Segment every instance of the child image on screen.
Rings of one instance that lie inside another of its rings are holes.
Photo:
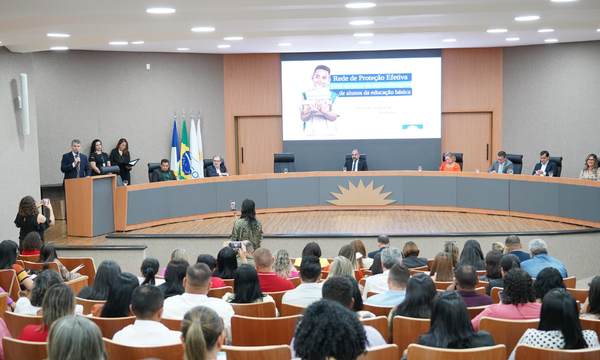
[[[301,112],[301,120],[304,122],[303,129],[305,135],[335,135],[337,131],[336,127],[334,123],[338,116],[332,109],[332,105],[338,94],[329,90],[328,85],[330,82],[330,68],[324,65],[320,65],[316,67],[312,76],[313,88],[306,91],[302,94],[302,100],[300,108]]]

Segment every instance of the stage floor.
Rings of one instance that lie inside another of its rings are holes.
[[[401,210],[385,211],[315,211],[263,214],[256,217],[262,222],[264,235],[336,235],[359,234],[376,236],[381,234],[396,235],[421,235],[501,233],[556,232],[590,229],[588,227],[557,222],[506,216],[465,213],[426,211],[405,211]],[[113,234],[126,235],[142,234],[165,235],[230,235],[235,218],[231,217],[190,221],[164,225],[127,232],[118,232]],[[45,232],[46,242],[52,242],[56,245],[80,246],[107,245],[105,235],[89,238],[67,236],[66,221],[57,220],[55,225]]]

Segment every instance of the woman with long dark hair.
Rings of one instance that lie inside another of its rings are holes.
[[[590,284],[590,286],[587,300],[583,307],[582,312],[581,318],[598,320],[600,317],[600,275],[593,278]]]
[[[274,299],[269,295],[262,293],[257,271],[253,266],[247,264],[243,264],[235,271],[234,280],[234,293],[227,293],[221,298],[224,300],[231,303],[247,304],[248,303],[274,302]]]
[[[500,261],[500,269],[502,277],[495,279],[490,280],[489,284],[486,288],[486,294],[489,296],[493,287],[499,287],[504,288],[504,283],[503,279],[507,272],[513,268],[520,269],[520,259],[515,255],[511,254],[507,254],[503,255]]]
[[[572,349],[595,348],[600,346],[596,332],[589,330],[582,330],[578,314],[579,310],[573,296],[564,289],[557,288],[549,291],[544,298],[542,305],[539,324],[537,329],[527,329],[519,341],[517,346],[522,344],[551,349]],[[516,346],[509,359],[513,360],[516,352]]]
[[[141,265],[140,270],[142,277],[138,277],[140,285],[147,285],[145,284],[154,285],[159,285],[164,283],[164,279],[155,279],[159,271],[159,260],[153,257],[148,257],[143,260]]]
[[[477,270],[485,270],[485,262],[483,254],[480,243],[478,241],[471,239],[472,240],[467,240],[460,255],[459,263],[454,267],[457,268],[463,265],[472,265]]]
[[[106,303],[104,304],[97,304],[92,307],[91,312],[92,316],[109,318],[134,316],[130,309],[132,294],[135,289],[139,286],[139,282],[136,276],[130,273],[121,273],[111,285],[109,291]]]
[[[294,265],[299,266],[301,265],[302,259],[308,256],[314,256],[318,258],[320,262],[321,267],[324,268],[328,266],[329,262],[327,258],[322,258],[322,252],[320,247],[318,243],[314,242],[310,242],[305,245],[302,251],[302,256],[295,259]]]
[[[90,300],[106,300],[107,298],[110,287],[113,282],[121,272],[120,266],[114,260],[103,260],[98,267],[93,286],[87,286],[81,289],[78,294],[78,297]]]
[[[19,238],[19,249],[23,249],[23,242],[26,235],[33,231],[37,232],[40,236],[42,243],[44,242],[44,231],[55,224],[55,218],[52,206],[50,202],[45,203],[42,199],[38,203],[30,196],[26,196],[20,200],[18,212],[14,222],[16,227],[20,229]],[[49,218],[40,213],[39,208],[45,206],[49,212]]]
[[[236,251],[229,247],[223,247],[219,252],[217,256],[217,265],[213,276],[223,279],[234,279],[236,269],[238,268],[237,264]]]
[[[92,176],[96,176],[101,174],[101,169],[104,167],[110,167],[111,165],[108,154],[102,151],[102,143],[99,139],[95,139],[92,143],[89,157],[88,157],[90,165],[92,172],[91,171]]]
[[[261,222],[256,218],[255,205],[254,201],[249,199],[245,199],[242,204],[240,219],[235,222],[231,236],[231,241],[240,242],[244,240],[248,240],[251,241],[255,250],[261,247],[262,238],[263,234]]]
[[[0,243],[0,270],[8,269],[12,269],[15,271],[21,290],[31,290],[33,284],[33,280],[21,265],[17,264],[18,245],[14,241],[10,240],[5,240]]]
[[[562,276],[558,270],[554,268],[548,267],[541,270],[538,274],[534,283],[534,290],[537,303],[538,302],[543,302],[544,297],[549,291],[553,289],[558,288],[566,289]]]
[[[131,159],[128,146],[128,142],[125,138],[121,138],[118,142],[117,146],[112,150],[110,156],[109,161],[112,163],[110,164],[119,166],[120,170],[120,176],[124,183],[127,182],[130,186],[131,184],[130,172],[133,167],[129,164]]]
[[[58,257],[55,247],[52,243],[48,243],[43,245],[40,251],[40,258],[35,262],[40,263],[48,263],[53,262],[57,264],[59,268],[60,273],[64,281],[69,281],[81,277],[81,274],[76,272],[72,273],[68,271],[66,267],[61,263]]]
[[[492,250],[487,253],[485,258],[485,262],[486,274],[482,276],[479,276],[479,281],[489,282],[496,279],[502,278],[501,268],[500,263],[503,256],[501,252],[496,250]]]
[[[431,314],[432,299],[436,296],[437,292],[434,282],[427,274],[421,273],[417,273],[410,278],[407,284],[405,300],[394,309],[392,319],[396,316],[401,316],[415,318],[429,318]]]
[[[165,282],[157,287],[163,292],[165,299],[176,295],[180,295],[184,293],[185,289],[183,285],[183,280],[186,276],[187,269],[189,265],[188,261],[181,259],[174,259],[167,264],[167,269],[165,275]]]

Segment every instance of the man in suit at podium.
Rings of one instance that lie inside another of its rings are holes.
[[[357,149],[352,150],[352,158],[346,161],[345,166],[348,172],[349,171],[368,171],[368,168],[366,160],[360,159],[360,155]]]
[[[161,161],[160,168],[156,169],[153,170],[152,175],[152,182],[168,181],[173,180],[177,180],[177,178],[172,170],[170,170],[170,163],[168,159],[162,159]]]
[[[557,175],[558,166],[555,162],[549,161],[549,151],[543,150],[540,154],[540,162],[535,165],[532,175],[537,176],[550,176],[551,172],[553,177]]]
[[[206,173],[207,177],[228,176],[230,175],[228,174],[226,166],[222,162],[221,157],[217,155],[213,157],[213,165],[208,166],[206,169]]]
[[[81,144],[79,139],[74,139],[71,143],[72,151],[67,153],[62,156],[61,165],[61,170],[64,174],[63,187],[64,189],[64,180],[68,179],[77,178],[89,177],[91,174],[91,168],[88,161],[87,155],[80,153]]]

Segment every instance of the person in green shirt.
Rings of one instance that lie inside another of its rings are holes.
[[[255,202],[246,198],[242,204],[241,214],[241,218],[235,222],[231,236],[231,241],[238,241],[248,240],[252,243],[254,250],[255,250],[261,247],[262,237],[263,233],[262,229],[262,225],[260,221],[255,218]]]

